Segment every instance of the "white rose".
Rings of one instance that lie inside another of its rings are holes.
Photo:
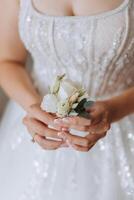
[[[78,98],[78,102],[79,102],[85,98],[87,99],[89,97],[87,92],[86,91],[83,95]]]
[[[77,115],[79,114],[75,112],[75,109],[78,105],[81,100],[88,97],[88,95],[84,88],[82,87],[80,83],[76,83],[70,80],[66,79],[65,78],[65,74],[56,77],[50,87],[50,94],[45,95],[41,104],[41,108],[47,112],[54,113],[58,115],[56,116],[62,117],[70,115]]]
[[[77,90],[77,89],[71,82],[71,81],[66,80],[62,80],[61,84],[60,82],[60,87],[58,93],[58,98],[61,100],[65,100],[71,96],[73,95],[71,94],[74,94]]]
[[[52,94],[49,94],[45,95],[41,104],[41,107],[44,111],[52,113],[56,113],[57,112],[57,108],[58,100],[56,96]]]

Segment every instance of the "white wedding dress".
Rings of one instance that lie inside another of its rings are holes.
[[[64,148],[54,151],[46,151],[41,149],[37,144],[33,144],[28,132],[22,123],[22,119],[25,114],[21,107],[14,102],[10,101],[3,116],[0,127],[0,200],[134,200],[134,115],[128,116],[118,122],[113,124],[106,137],[102,139],[88,152],[84,153],[76,151],[71,148]],[[31,53],[34,63],[31,75],[34,85],[39,91],[41,95],[47,94],[49,86],[56,75],[66,73],[68,78],[79,82],[83,84],[87,90],[91,98],[98,99],[105,99],[121,93],[121,92],[134,85],[134,0],[125,0],[118,8],[101,14],[88,16],[49,16],[38,11],[34,6],[31,0],[21,0],[19,20],[19,26],[20,36],[25,45],[26,49]]]

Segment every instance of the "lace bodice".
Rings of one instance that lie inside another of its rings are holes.
[[[82,83],[88,91],[91,97],[99,96],[112,95],[121,91],[133,85],[134,85],[134,14],[134,0],[126,0],[116,9],[101,14],[89,16],[51,16],[38,12],[32,3],[32,0],[21,0],[20,19],[19,26],[21,39],[22,39],[27,49],[31,54],[34,60],[33,77],[35,84],[42,94],[48,90],[48,86],[56,74],[66,73],[69,78]]]

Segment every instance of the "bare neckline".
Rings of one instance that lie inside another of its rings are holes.
[[[126,8],[129,2],[129,0],[124,0],[119,6],[114,9],[107,11],[96,14],[90,15],[77,15],[73,16],[69,15],[71,16],[67,15],[50,15],[46,13],[39,11],[35,6],[33,2],[33,0],[29,0],[30,5],[33,12],[37,15],[41,17],[53,18],[62,19],[76,19],[91,18],[91,19],[94,18],[104,18],[110,16],[119,12]]]

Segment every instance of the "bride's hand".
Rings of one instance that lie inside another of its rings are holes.
[[[69,117],[60,119],[56,119],[55,122],[57,124],[64,128],[71,128],[82,131],[86,131],[90,133],[85,137],[82,137],[74,135],[70,135],[66,132],[61,132],[61,137],[62,137],[67,140],[68,143],[75,149],[79,151],[88,151],[95,145],[97,141],[105,136],[106,136],[107,131],[110,129],[111,119],[111,114],[107,104],[104,102],[97,102],[93,104],[93,106],[86,110],[90,113],[90,119],[86,119],[81,117]]]
[[[63,140],[58,136],[58,131],[53,129],[51,129],[47,126],[50,125],[52,125],[55,118],[54,116],[42,110],[41,111],[40,104],[32,104],[27,110],[27,115],[24,117],[23,122],[25,126],[26,126],[28,130],[32,137],[35,133],[34,140],[34,141],[38,143],[43,149],[52,150],[58,149],[58,148],[62,147],[67,146]],[[58,141],[50,139],[47,139],[47,137],[58,139],[60,140]]]

